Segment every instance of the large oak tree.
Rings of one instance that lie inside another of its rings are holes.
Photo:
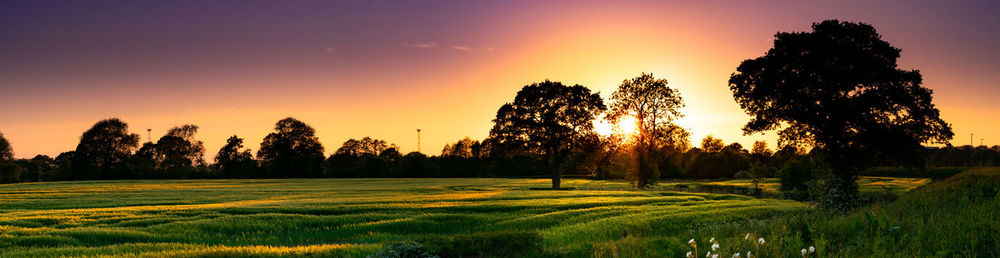
[[[498,110],[490,136],[496,144],[508,149],[518,149],[528,153],[540,154],[552,176],[552,187],[557,190],[560,186],[560,177],[565,167],[565,162],[571,151],[578,146],[581,138],[593,132],[593,120],[606,109],[602,99],[598,93],[593,93],[582,85],[565,86],[561,82],[546,81],[525,86],[518,92],[513,102],[505,104]]]
[[[855,181],[858,170],[868,166],[877,157],[891,156],[916,150],[925,142],[944,143],[953,137],[950,125],[939,117],[939,112],[931,102],[932,91],[921,86],[922,78],[919,71],[898,69],[897,63],[901,50],[891,46],[868,24],[830,20],[813,24],[811,32],[784,32],[775,34],[774,45],[764,56],[743,61],[728,81],[735,99],[752,118],[743,129],[746,134],[779,129],[779,145],[795,145],[804,144],[815,148],[831,167],[834,175],[827,180],[827,191],[822,203],[824,207],[842,209],[852,205],[858,194]]]

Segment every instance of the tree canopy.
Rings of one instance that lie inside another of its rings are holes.
[[[227,139],[226,143],[218,152],[215,158],[215,165],[221,175],[226,178],[244,178],[252,176],[256,163],[249,149],[244,149],[243,143],[244,139],[234,135]]]
[[[273,177],[318,177],[322,172],[322,165],[324,160],[323,147],[315,135],[315,130],[304,122],[288,117],[277,122],[274,131],[266,136],[263,140],[257,154],[263,168]]]
[[[764,56],[743,61],[731,76],[729,82],[734,98],[752,118],[743,129],[746,134],[779,129],[779,145],[804,145],[813,147],[824,153],[836,176],[831,179],[824,206],[830,207],[849,203],[858,195],[854,178],[858,169],[872,162],[880,155],[892,155],[915,150],[924,142],[944,143],[953,136],[950,125],[939,117],[939,112],[931,102],[932,91],[921,86],[922,78],[919,71],[899,69],[897,63],[901,51],[882,39],[873,27],[866,24],[830,20],[813,24],[811,32],[783,32],[775,35],[774,45]]]
[[[20,168],[14,161],[14,154],[12,146],[2,133],[0,133],[0,183],[4,183],[17,182],[20,176]]]
[[[669,87],[667,79],[657,79],[651,74],[643,73],[637,77],[623,81],[612,95],[608,119],[614,124],[625,116],[635,117],[637,134],[633,135],[638,157],[639,168],[634,170],[637,174],[630,175],[633,184],[641,188],[656,182],[660,177],[658,161],[660,161],[653,153],[660,149],[681,146],[686,146],[689,134],[673,122],[682,116],[679,109],[684,106],[683,101],[677,90]]]
[[[338,148],[334,155],[345,155],[358,157],[367,155],[378,156],[384,151],[388,149],[399,149],[395,144],[388,144],[385,140],[370,138],[372,137],[365,137],[360,140],[350,139],[344,142],[340,148]]]
[[[98,122],[83,134],[75,152],[76,169],[83,174],[74,175],[78,179],[99,179],[112,177],[113,170],[117,168],[123,161],[129,157],[138,145],[140,136],[137,134],[128,133],[128,124],[116,118],[111,118]]]
[[[552,174],[553,188],[558,189],[560,185],[560,178],[568,152],[576,146],[580,138],[593,132],[593,120],[606,109],[602,99],[598,93],[593,93],[587,88],[581,85],[565,86],[561,82],[545,81],[524,86],[516,95],[514,101],[504,105],[498,110],[490,136],[497,145],[507,149],[515,149],[530,153],[542,155],[548,168]]]

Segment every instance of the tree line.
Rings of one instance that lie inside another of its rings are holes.
[[[946,162],[947,158],[926,154],[923,143],[945,143],[953,137],[950,125],[942,120],[931,100],[932,91],[921,86],[922,76],[918,70],[902,70],[897,65],[901,50],[890,45],[868,24],[829,20],[813,24],[811,32],[780,32],[774,35],[773,47],[760,57],[742,61],[729,78],[729,87],[737,104],[752,118],[742,129],[746,135],[777,130],[779,150],[771,152],[763,142],[755,143],[749,151],[738,144],[727,144],[710,136],[702,140],[700,147],[690,147],[688,131],[675,123],[685,102],[677,89],[670,87],[667,80],[645,73],[623,81],[606,101],[583,85],[569,85],[547,80],[527,85],[518,91],[513,100],[499,107],[488,137],[480,141],[464,139],[445,146],[441,155],[429,157],[420,153],[401,154],[396,146],[375,138],[350,139],[328,157],[310,125],[293,118],[281,119],[263,140],[255,157],[238,136],[231,136],[210,166],[203,158],[205,149],[195,137],[198,127],[192,124],[172,128],[160,140],[139,145],[139,135],[129,133],[127,124],[117,119],[102,120],[84,133],[76,149],[50,159],[38,156],[39,179],[72,180],[127,178],[212,178],[532,176],[545,175],[552,178],[552,187],[558,189],[564,174],[588,175],[599,178],[624,178],[640,189],[654,184],[661,178],[702,178],[775,176],[782,169],[803,165],[803,161],[787,163],[808,150],[809,166],[822,166],[828,171],[822,181],[826,190],[822,206],[840,209],[850,207],[858,197],[856,181],[860,171],[888,160],[908,164]],[[628,117],[636,120],[635,133],[602,135],[595,132],[594,121],[602,119],[613,125]],[[955,148],[944,148],[931,153],[947,152]]]

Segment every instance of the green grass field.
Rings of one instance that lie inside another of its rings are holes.
[[[702,241],[709,234],[742,231],[739,227],[753,229],[756,222],[787,219],[792,214],[808,213],[808,205],[793,201],[753,198],[739,195],[675,192],[671,182],[649,190],[637,191],[620,182],[568,179],[562,184],[575,190],[531,190],[550,186],[546,179],[477,179],[304,179],[102,181],[25,183],[0,186],[0,256],[280,256],[289,255],[366,256],[393,241],[413,240],[436,252],[462,256],[681,256],[690,249],[685,242],[693,237]],[[906,180],[892,184],[906,190],[930,181]],[[866,187],[878,187],[898,179],[866,180]],[[759,229],[761,237],[770,234],[778,237],[782,232]]]

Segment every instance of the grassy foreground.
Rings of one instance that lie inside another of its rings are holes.
[[[790,225],[815,218],[804,203],[724,194],[674,192],[670,183],[645,191],[631,191],[625,183],[576,179],[565,180],[563,184],[575,190],[532,190],[549,186],[546,179],[481,179],[308,179],[107,181],[28,183],[0,186],[0,256],[286,256],[290,255],[365,256],[393,241],[413,240],[444,256],[681,256],[691,248],[686,243],[691,237],[703,242],[710,236],[737,238],[738,232],[755,231],[755,236],[790,240],[785,244],[768,245],[776,255],[800,245],[788,229],[776,228],[767,221],[795,220]],[[833,239],[820,237],[810,241],[825,249]],[[740,245],[723,245],[723,250],[734,252]]]
[[[966,171],[947,179],[923,186],[902,194],[895,202],[877,204],[845,214],[829,214],[810,209],[800,210],[769,218],[701,226],[695,229],[699,235],[696,239],[700,245],[705,246],[709,237],[716,237],[720,243],[720,257],[731,257],[732,253],[751,251],[769,257],[802,257],[800,249],[815,246],[817,251],[809,256],[832,257],[1000,257],[1000,190],[1000,168],[979,168]],[[765,237],[767,243],[758,247],[752,243],[755,237]],[[744,239],[747,233],[751,234],[750,240]]]
[[[390,241],[415,240],[457,255],[474,255],[476,251],[491,255],[586,256],[617,245],[621,239],[657,239],[662,245],[651,249],[651,254],[672,255],[682,253],[692,225],[775,215],[805,208],[803,203],[729,195],[673,192],[657,190],[632,191],[624,183],[575,179],[567,180],[563,184],[576,190],[530,190],[548,186],[550,181],[542,179],[286,179],[282,180],[179,180],[28,183],[0,186],[0,247],[4,256],[124,255],[157,256],[242,255],[288,255],[305,254],[342,256],[366,256]],[[662,239],[666,235],[677,239]]]

